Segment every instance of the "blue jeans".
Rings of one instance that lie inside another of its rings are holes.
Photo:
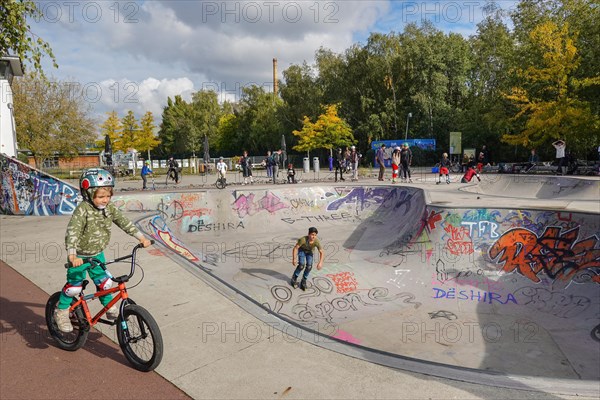
[[[298,265],[293,275],[293,279],[296,280],[299,276],[302,269],[304,269],[303,280],[307,280],[309,274],[312,268],[313,260],[313,256],[312,252],[306,252],[300,249],[298,251]]]

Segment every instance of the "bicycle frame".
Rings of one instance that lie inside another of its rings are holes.
[[[136,251],[144,246],[138,243],[134,248],[131,254],[111,261],[102,263],[98,260],[92,258],[84,259],[84,262],[89,263],[91,267],[93,264],[101,266],[104,269],[111,280],[117,283],[117,286],[104,290],[98,291],[92,294],[84,295],[83,291],[89,282],[86,279],[81,293],[76,302],[71,305],[69,309],[72,313],[80,304],[85,314],[86,319],[91,326],[95,325],[99,322],[111,325],[115,325],[116,321],[108,321],[101,318],[107,311],[111,307],[121,301],[129,298],[126,286],[126,284],[133,275],[135,271]],[[106,270],[106,266],[112,264],[122,261],[127,259],[131,259],[131,266],[129,274],[120,276],[115,278]],[[87,303],[90,300],[118,292],[118,294],[105,306],[96,314],[92,317],[90,310]],[[69,268],[69,263],[64,266]],[[152,245],[155,242],[151,240]]]
[[[108,321],[101,318],[107,311],[110,308],[121,300],[129,298],[126,288],[125,282],[120,282],[117,287],[115,287],[92,294],[80,296],[75,303],[70,306],[70,311],[74,311],[77,307],[81,305],[85,316],[90,326],[94,326],[99,322],[110,325],[114,325],[116,321]],[[95,315],[92,317],[87,301],[117,292],[119,292],[112,300]]]

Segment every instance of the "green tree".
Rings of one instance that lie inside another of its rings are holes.
[[[163,109],[161,126],[159,132],[159,139],[162,143],[161,150],[161,156],[177,155],[181,156],[188,153],[188,143],[187,136],[189,131],[193,124],[190,118],[189,104],[184,101],[181,96],[177,95],[173,99],[167,98],[167,106]]]
[[[243,145],[241,141],[241,137],[237,134],[238,130],[238,120],[235,114],[231,113],[227,113],[222,116],[219,121],[218,132],[216,142],[217,148],[220,152],[231,155],[238,154]]]
[[[272,93],[266,92],[263,88],[253,84],[252,86],[243,88],[237,116],[237,135],[242,146],[238,151],[245,149],[262,153],[280,146],[280,140],[282,131],[282,127],[279,110],[284,102],[278,97],[274,97]]]
[[[285,83],[281,83],[280,90],[281,99],[284,101],[282,112],[284,119],[285,127],[289,130],[297,129],[301,127],[304,115],[310,118],[315,118],[319,115],[322,96],[322,91],[316,81],[312,68],[305,62],[302,66],[296,65],[292,65],[283,72]]]
[[[25,62],[29,62],[33,64],[34,70],[39,73],[42,77],[45,77],[41,65],[41,60],[44,55],[49,56],[53,63],[54,67],[58,67],[55,57],[49,44],[40,37],[33,33],[29,24],[28,18],[39,18],[43,15],[34,1],[24,0],[1,0],[0,5],[0,56],[9,55],[12,51]]]
[[[216,138],[218,131],[220,118],[222,113],[222,109],[218,102],[218,96],[216,92],[212,91],[200,91],[193,94],[192,99],[192,109],[194,124],[189,140],[190,148],[194,151],[204,144],[204,137],[208,138],[209,145],[216,142]]]
[[[502,19],[504,13],[492,3],[486,9],[489,16],[477,25],[477,33],[469,38],[470,54],[471,63],[466,84],[468,91],[463,110],[464,121],[462,126],[455,129],[463,132],[463,147],[477,147],[487,143],[488,148],[496,148],[497,153],[509,154],[508,149],[502,149],[501,136],[512,129],[514,123],[509,119],[514,110],[513,106],[504,98],[503,93],[509,91],[512,85],[511,71],[513,67],[515,48],[514,41],[508,28]]]
[[[16,80],[13,86],[13,96],[17,136],[20,147],[31,151],[35,159],[36,167],[40,168],[45,160],[57,154],[68,157],[74,156],[94,142],[95,136],[94,126],[95,122],[90,116],[90,108],[84,99],[84,94],[74,86],[63,82],[45,79],[39,74],[28,74],[22,79]]]

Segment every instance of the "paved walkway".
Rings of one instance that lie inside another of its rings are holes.
[[[0,261],[0,319],[1,325],[0,356],[0,399],[99,399],[116,397],[122,399],[184,399],[189,397],[182,391],[155,372],[147,373],[139,372],[131,368],[121,352],[119,346],[97,331],[92,331],[84,348],[75,352],[66,352],[56,347],[46,328],[44,310],[48,295],[4,262]]]

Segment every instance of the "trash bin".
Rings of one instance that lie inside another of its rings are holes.
[[[199,164],[199,174],[204,174],[205,172],[205,164]]]
[[[305,173],[309,173],[310,169],[310,162],[308,157],[304,157],[303,160],[303,172]]]
[[[315,173],[319,173],[320,171],[319,159],[318,157],[314,157],[313,160],[313,168]]]

